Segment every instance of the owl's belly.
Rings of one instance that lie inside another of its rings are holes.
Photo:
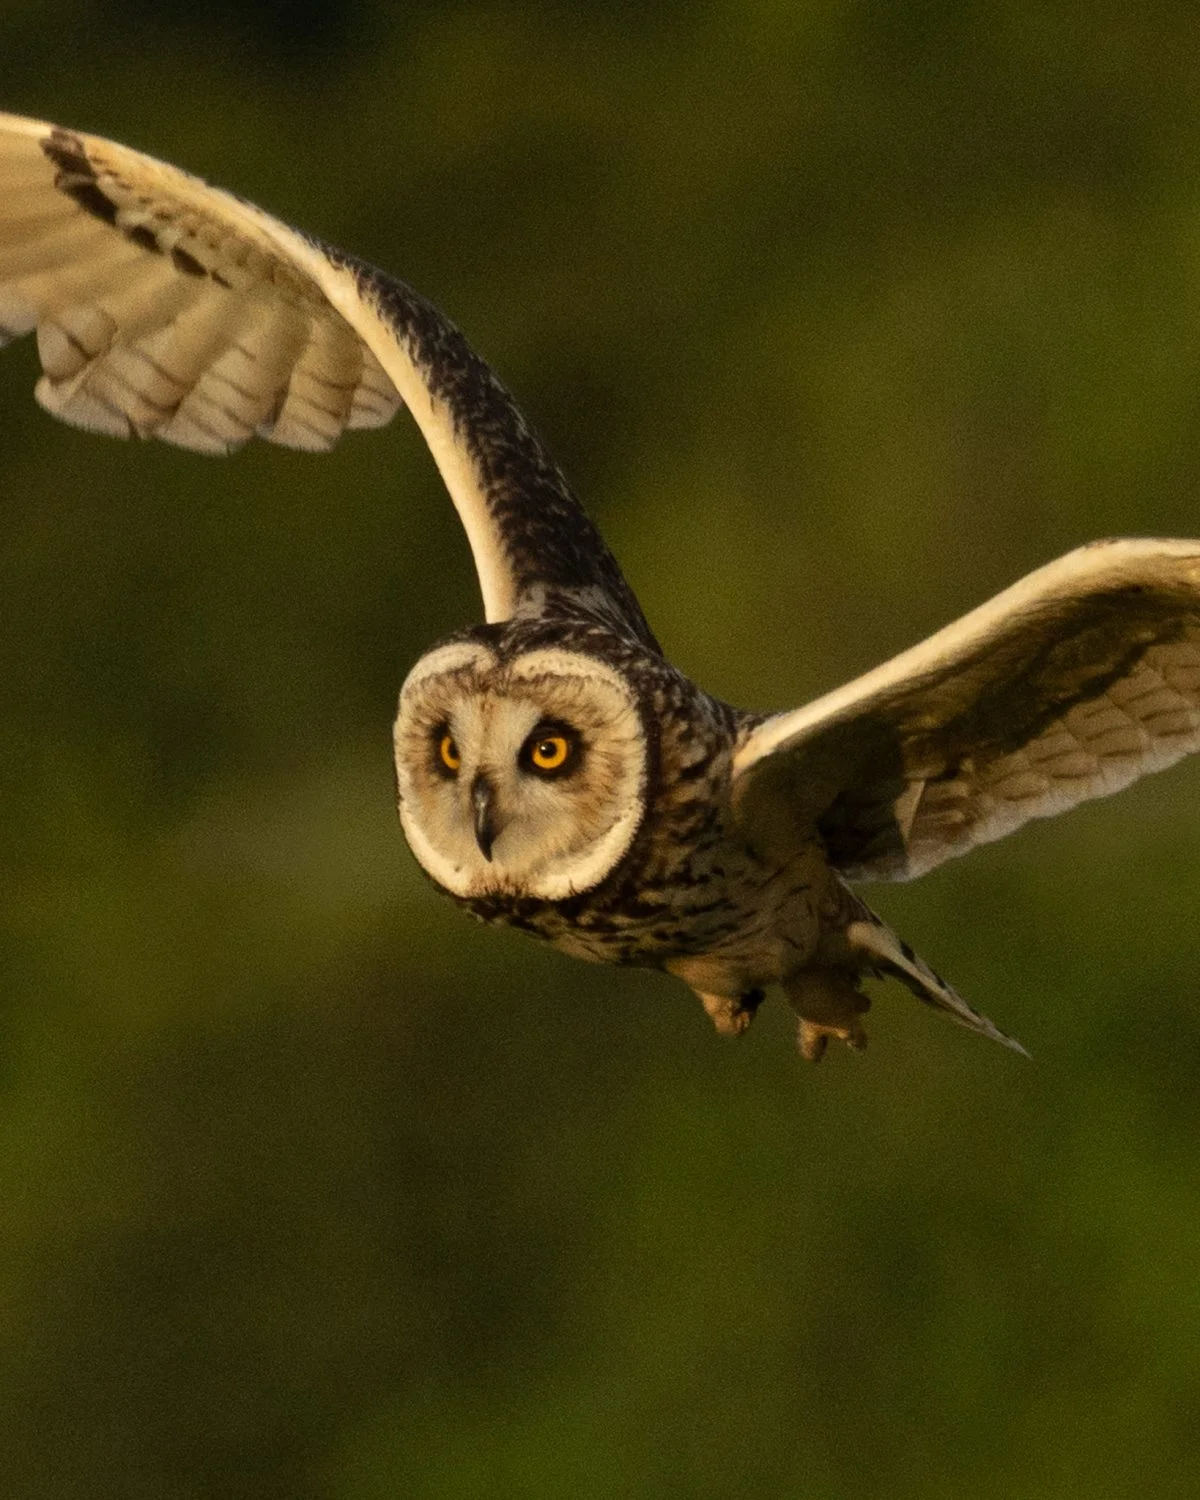
[[[823,850],[815,845],[782,867],[755,879],[747,878],[742,888],[737,923],[726,932],[714,932],[708,941],[689,951],[671,957],[662,965],[698,991],[712,995],[738,996],[786,980],[812,963],[823,935],[841,921],[844,888],[828,867]]]

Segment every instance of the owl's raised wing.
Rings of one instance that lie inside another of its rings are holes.
[[[1106,796],[1200,748],[1200,541],[1121,539],[1087,545],[1043,567],[929,639],[806,707],[770,718],[748,734],[734,761],[734,802],[751,838],[782,845],[820,831],[834,865],[851,879],[913,878],[976,845],[1002,837],[1030,819],[1054,815],[1088,799]]]
[[[345,429],[381,426],[405,403],[425,438],[467,532],[489,622],[566,595],[654,645],[641,612],[608,549],[501,385],[453,324],[410,287],[182,171],[107,140],[0,113],[0,345],[35,329],[43,372],[35,393],[45,409],[76,426],[119,436],[157,437],[205,453],[229,453],[255,434],[298,449],[328,450]]]

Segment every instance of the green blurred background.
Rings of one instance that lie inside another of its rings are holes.
[[[870,1054],[802,1067],[778,1003],[740,1046],[721,1043],[680,984],[586,966],[465,921],[420,878],[394,820],[388,730],[398,682],[427,643],[480,613],[466,543],[408,419],[317,459],[259,446],[227,462],[95,439],[54,424],[31,404],[35,354],[27,341],[0,359],[0,756],[3,764],[0,1109],[0,1474],[17,1500],[482,1500],[486,1497],[1192,1497],[1200,1470],[1199,765],[1188,766],[871,899],[929,959],[1032,1049],[1031,1065],[938,1020],[896,989],[877,992]],[[762,708],[798,704],[920,637],[1040,563],[1095,535],[1200,531],[1200,29],[1194,4],[1017,0],[716,0],[675,4],[5,0],[0,25],[2,107],[101,132],[183,164],[404,275],[451,313],[501,372],[599,519],[673,657],[716,693]]]

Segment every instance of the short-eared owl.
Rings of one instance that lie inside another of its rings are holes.
[[[48,412],[84,428],[227,454],[255,435],[298,448],[324,451],[348,428],[380,426],[406,404],[426,440],[471,542],[487,619],[436,646],[414,666],[400,694],[394,747],[401,823],[417,860],[435,883],[480,919],[520,927],[581,958],[666,969],[693,987],[721,1032],[743,1031],[768,985],[779,984],[798,1015],[801,1051],[815,1059],[831,1037],[862,1047],[863,977],[890,975],[973,1030],[1008,1041],[875,917],[845,881],[910,878],[1022,824],[1112,792],[1200,747],[1200,541],[1128,539],[1094,543],[1049,564],[918,646],[806,707],[766,716],[715,701],[668,663],[612,556],[503,388],[451,323],[411,288],[177,169],[104,140],[23,118],[0,116],[0,343],[35,330],[43,372],[35,393]]]

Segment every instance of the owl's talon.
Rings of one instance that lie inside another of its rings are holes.
[[[793,977],[786,987],[789,998],[798,1016],[797,1042],[801,1055],[808,1061],[817,1062],[823,1055],[831,1038],[844,1044],[854,1051],[864,1051],[868,1039],[861,1018],[869,1010],[870,1000],[858,990],[853,976],[832,969],[805,971]]]
[[[819,1023],[800,1017],[797,1040],[801,1055],[808,1061],[816,1063],[822,1059],[830,1038],[841,1041],[852,1050],[860,1052],[866,1049],[868,1039],[864,1028],[857,1022],[847,1026],[838,1026]]]
[[[764,996],[762,990],[752,990],[740,996],[717,995],[697,992],[718,1033],[725,1036],[740,1037],[749,1027]]]
[[[819,1062],[826,1051],[828,1040],[828,1035],[824,1028],[801,1019],[798,1026],[797,1042],[800,1053],[805,1060],[814,1063]]]

